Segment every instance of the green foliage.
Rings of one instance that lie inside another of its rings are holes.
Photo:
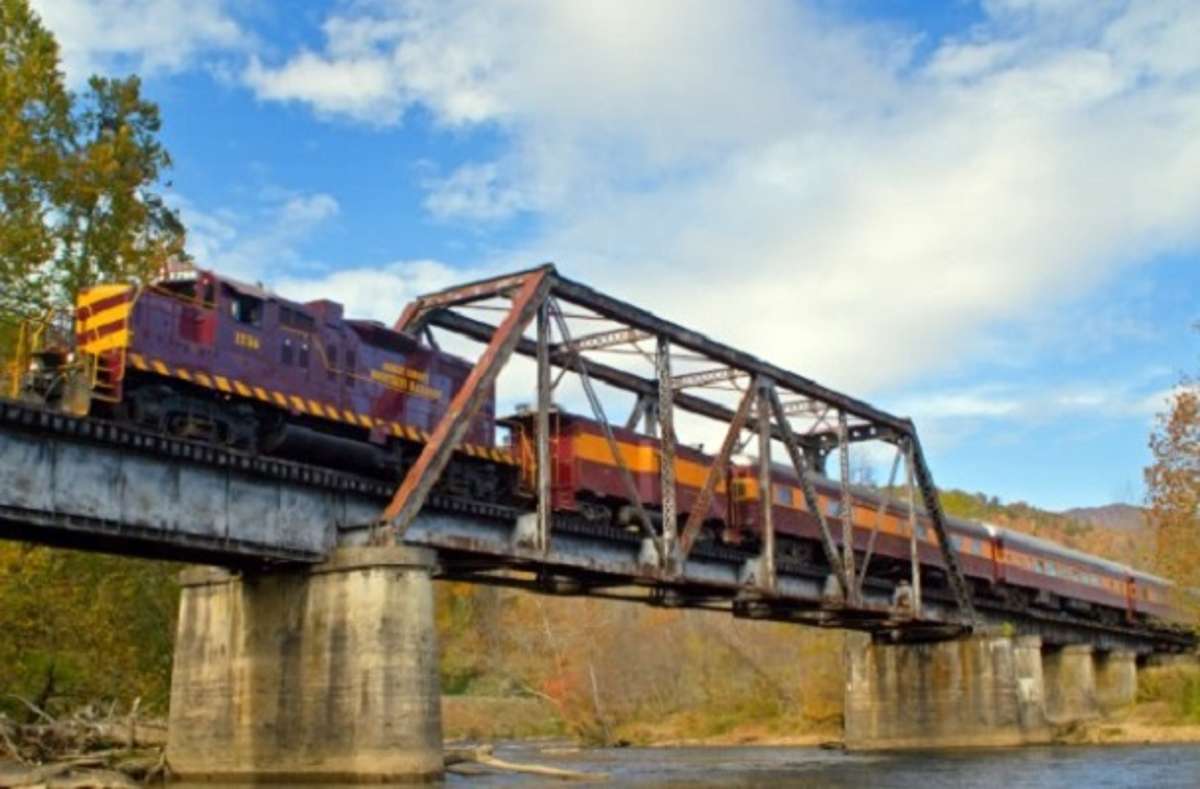
[[[165,712],[169,691],[173,635],[178,603],[177,565],[32,546],[13,542],[0,542],[0,677],[0,708],[12,714],[23,714],[23,706],[7,695],[13,694],[59,711],[92,701],[112,699],[128,704],[140,696],[146,708]]]
[[[1200,723],[1200,666],[1192,665],[1150,667],[1139,670],[1138,683],[1138,702],[1143,703],[1164,702],[1178,721],[1182,723]]]
[[[69,304],[77,290],[101,280],[147,279],[171,259],[183,257],[183,227],[154,189],[171,159],[156,137],[162,125],[156,105],[140,97],[141,83],[135,75],[124,79],[92,78],[82,96],[74,96],[65,89],[57,44],[25,0],[0,0],[0,239],[0,311],[29,317]]]

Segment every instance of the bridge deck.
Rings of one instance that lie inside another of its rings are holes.
[[[123,428],[97,420],[61,416],[28,406],[0,401],[0,537],[53,545],[235,567],[323,560],[336,545],[364,544],[394,488],[386,483],[295,463],[259,458]],[[950,594],[927,596],[921,622],[897,617],[889,608],[891,584],[866,579],[861,606],[852,612],[826,599],[824,570],[778,561],[774,590],[764,591],[756,578],[755,556],[701,542],[670,577],[648,557],[644,537],[556,517],[549,546],[536,548],[534,515],[433,497],[405,534],[404,542],[439,549],[441,576],[500,585],[518,585],[548,592],[624,597],[661,605],[723,609],[742,616],[851,628],[912,639],[944,638],[961,632],[960,614]],[[1159,631],[1100,626],[1048,613],[1024,618],[984,608],[980,612],[986,627],[1013,623],[1019,631],[1038,634],[1048,643],[1091,643],[1100,648],[1129,648],[1143,653],[1186,646],[1181,637]]]

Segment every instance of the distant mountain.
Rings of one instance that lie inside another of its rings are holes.
[[[1136,532],[1145,528],[1146,522],[1143,508],[1131,505],[1118,503],[1096,507],[1085,507],[1069,509],[1061,513],[1065,517],[1113,530],[1127,532]]]

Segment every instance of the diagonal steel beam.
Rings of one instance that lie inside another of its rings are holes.
[[[613,456],[628,497],[634,507],[640,526],[647,536],[654,540],[659,550],[660,561],[664,556],[661,544],[654,531],[652,522],[644,508],[633,476],[621,453],[602,404],[595,392],[586,368],[579,364],[583,357],[577,354],[572,354],[577,364],[577,371],[596,420],[600,423],[610,452]],[[570,330],[565,318],[551,299],[549,305],[563,341],[570,342]]]
[[[770,403],[778,424],[784,436],[782,441],[787,451],[792,464],[800,480],[808,511],[817,518],[820,529],[822,545],[826,558],[839,582],[844,599],[849,599],[851,581],[840,558],[824,512],[820,509],[818,496],[810,478],[805,455],[800,449],[776,390],[772,387],[768,392]]]
[[[912,470],[924,504],[927,516],[930,520],[937,536],[938,544],[950,584],[961,612],[970,624],[974,625],[978,620],[974,607],[970,588],[966,582],[956,553],[948,535],[945,516],[919,441],[915,430],[910,421],[908,433],[909,448]]]
[[[718,481],[725,475],[734,446],[748,418],[755,395],[756,390],[753,386],[748,388],[731,420],[720,449],[709,468],[699,494],[692,504],[692,508],[679,539],[679,556],[680,562],[688,556],[708,513]]]
[[[856,583],[856,587],[860,596],[865,582],[879,532],[886,512],[887,506],[891,501],[891,490],[895,480],[903,453],[901,449],[897,449],[887,483],[880,498],[873,526],[864,554],[863,563]]]
[[[493,396],[493,388],[497,375],[517,345],[523,333],[550,292],[552,267],[545,267],[529,272],[520,280],[509,311],[464,383],[453,398],[418,457],[380,517],[380,523],[401,537],[416,516],[469,427],[470,422],[484,402]]]

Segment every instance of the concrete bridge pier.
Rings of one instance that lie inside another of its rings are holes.
[[[1046,709],[1047,719],[1056,724],[1069,723],[1099,717],[1100,713],[1093,656],[1093,648],[1089,645],[1076,644],[1043,651],[1042,660],[1045,683]]]
[[[1101,712],[1106,714],[1131,705],[1136,701],[1138,669],[1136,653],[1131,650],[1115,650],[1094,652],[1094,665],[1096,696]]]
[[[391,546],[341,549],[324,565],[239,576],[211,568],[185,572],[173,671],[167,756],[171,768],[184,779],[229,782],[374,782],[434,779],[442,773],[440,699],[430,573],[435,555],[429,550]]]
[[[846,634],[845,742],[852,749],[889,749],[1018,745],[1047,738],[1039,637],[1013,637],[981,633],[961,640],[927,644],[877,644],[864,634]]]

